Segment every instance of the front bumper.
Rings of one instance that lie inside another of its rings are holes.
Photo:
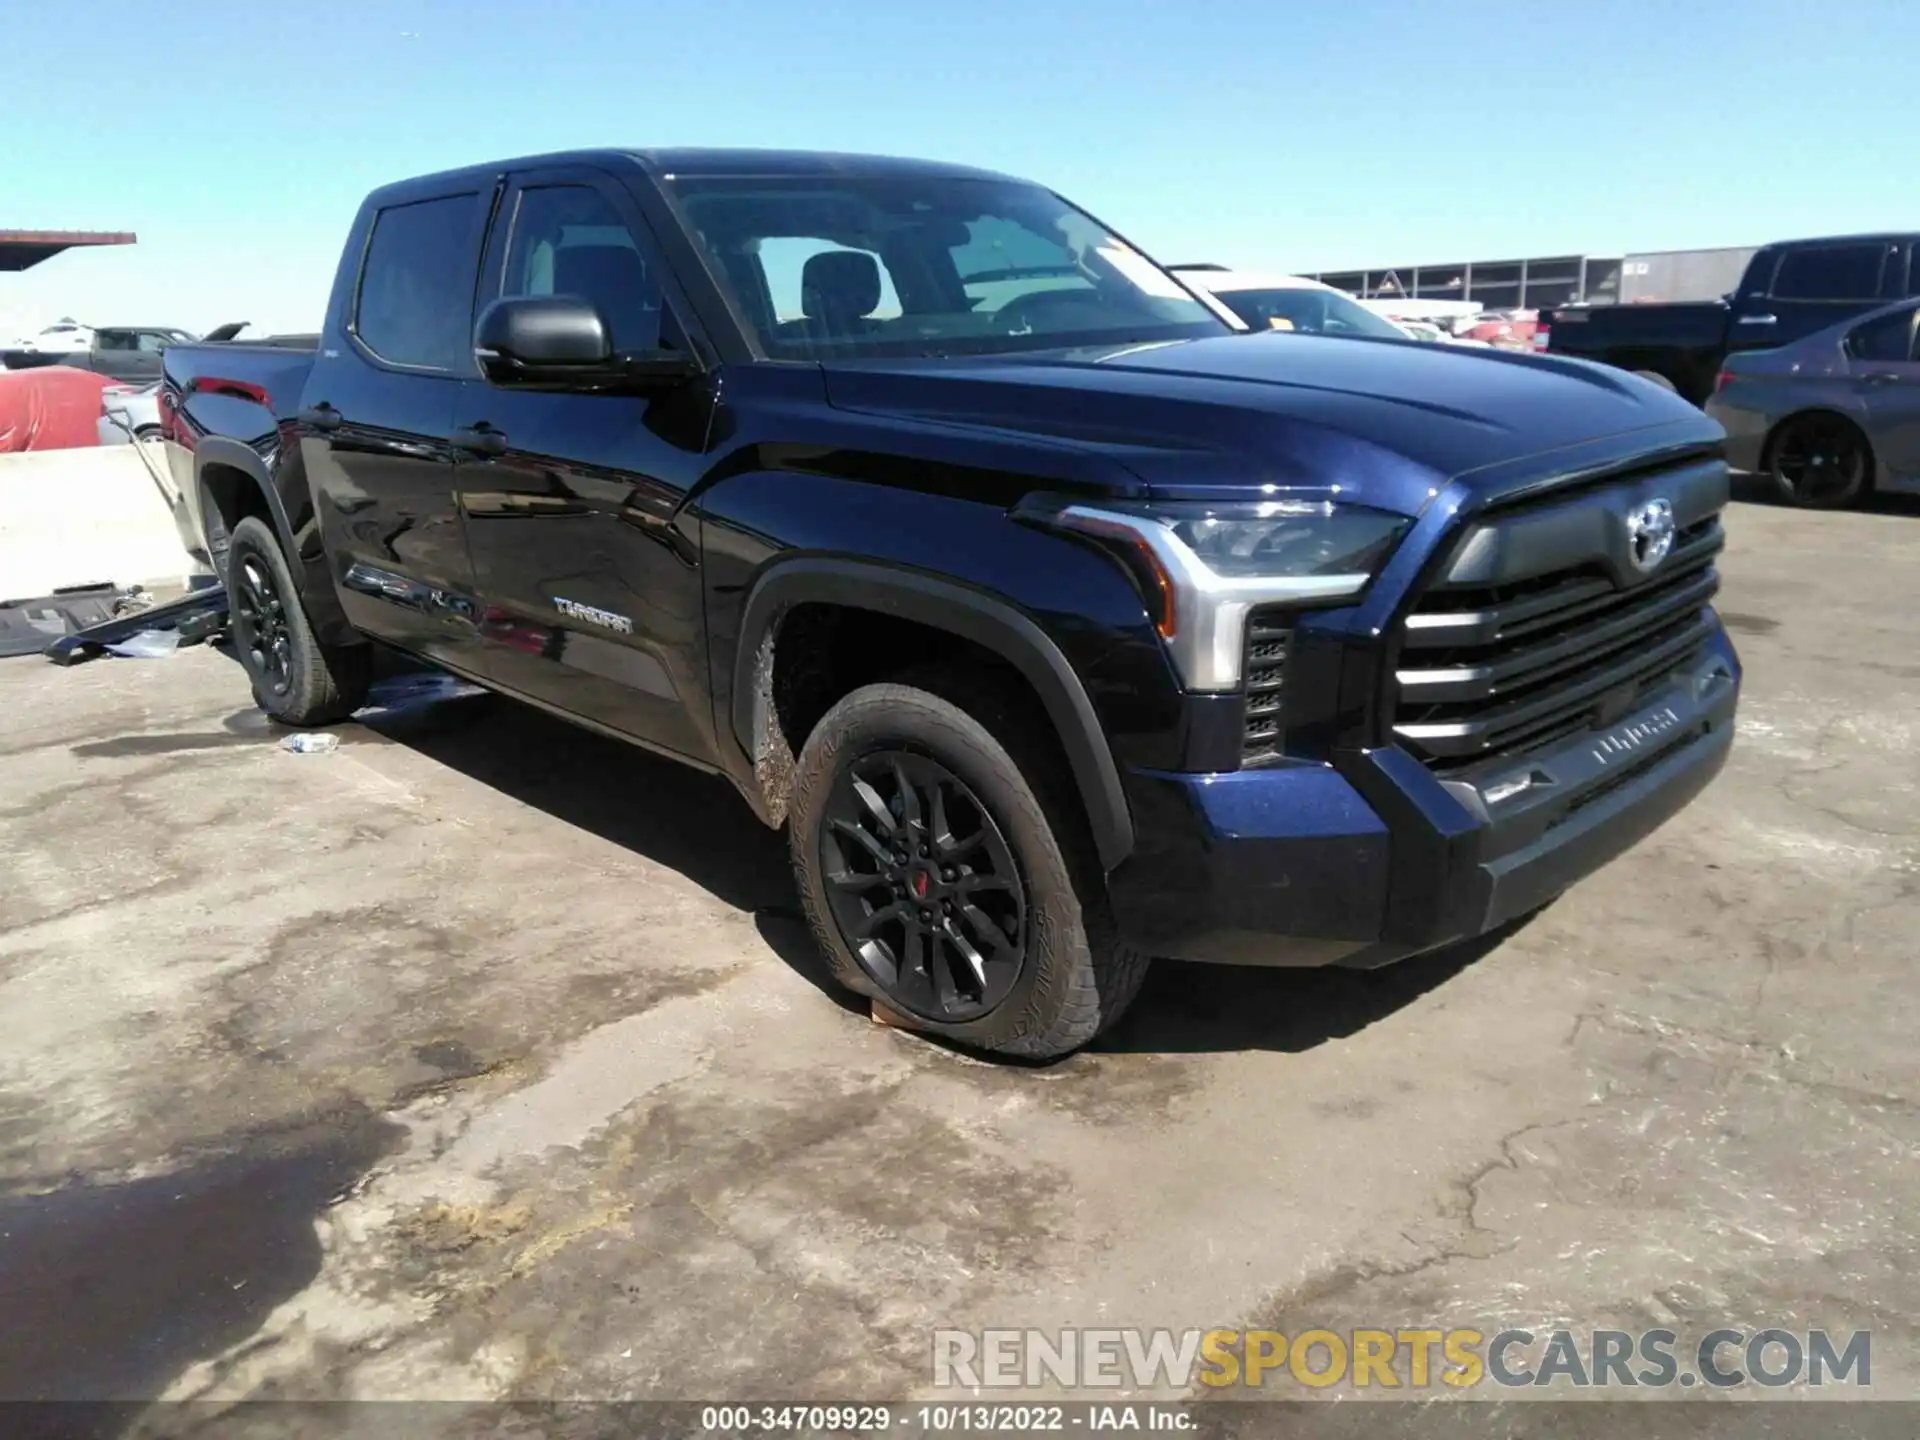
[[[1768,416],[1763,412],[1732,402],[1735,397],[1716,395],[1708,400],[1704,408],[1707,415],[1721,424],[1727,433],[1725,448],[1728,465],[1735,471],[1754,472],[1761,470],[1766,438],[1770,428]]]
[[[1391,746],[1337,757],[1329,764],[1298,762],[1217,775],[1135,772],[1127,778],[1137,837],[1134,853],[1111,875],[1110,891],[1123,940],[1158,956],[1237,964],[1375,966],[1493,930],[1538,907],[1636,843],[1689,803],[1719,771],[1729,753],[1740,680],[1739,662],[1723,630],[1717,629],[1690,665],[1631,715],[1534,753],[1476,769],[1470,778],[1440,779],[1401,748]]]

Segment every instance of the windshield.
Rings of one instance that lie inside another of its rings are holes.
[[[1254,329],[1279,329],[1321,334],[1407,340],[1406,332],[1338,291],[1301,288],[1218,290],[1215,297]]]
[[[977,354],[1058,347],[1174,340],[1227,333],[1230,327],[1152,262],[1046,190],[1019,182],[933,176],[899,178],[690,178],[668,183],[691,233],[765,354],[776,359]]]

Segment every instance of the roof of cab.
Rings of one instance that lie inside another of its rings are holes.
[[[663,148],[659,149],[594,149],[557,152],[499,160],[397,181],[375,190],[369,198],[373,203],[455,181],[483,182],[505,172],[581,163],[612,169],[635,164],[656,179],[671,177],[808,177],[897,178],[915,177],[1008,181],[1017,178],[973,167],[907,158],[860,154],[764,149]]]
[[[674,148],[631,152],[648,168],[660,176],[797,177],[838,176],[877,178],[920,176],[966,179],[1007,180],[1014,177],[975,167],[919,159],[865,154],[764,149],[718,149]]]

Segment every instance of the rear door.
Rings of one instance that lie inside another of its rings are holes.
[[[1764,293],[1749,294],[1736,309],[1730,333],[1731,350],[1782,345],[1881,304],[1885,298],[1897,298],[1904,291],[1904,255],[1901,246],[1884,241],[1862,240],[1785,247]]]
[[[358,270],[343,269],[335,310],[304,393],[300,422],[301,443],[324,541],[346,613],[356,627],[402,648],[457,668],[479,669],[471,567],[454,494],[453,411],[462,383],[476,371],[471,351],[469,317],[494,183],[491,178],[399,194],[364,217],[348,243]]]
[[[1920,480],[1920,332],[1913,307],[1857,326],[1847,341],[1850,374],[1864,401],[1869,435],[1875,451],[1881,486],[1908,488]]]
[[[503,686],[672,753],[705,759],[713,750],[705,678],[697,521],[679,506],[702,471],[713,395],[698,382],[662,397],[512,391],[475,378],[462,385],[456,406],[457,481],[483,614],[490,677]],[[513,175],[494,224],[476,313],[499,295],[575,294],[593,302],[609,324],[617,351],[689,346],[687,316],[632,197],[614,179],[587,167],[559,167]]]

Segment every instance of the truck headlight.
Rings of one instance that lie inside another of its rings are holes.
[[[1259,605],[1325,602],[1349,598],[1362,591],[1411,522],[1402,517],[1358,506],[1323,500],[1278,499],[1225,504],[1207,502],[1115,503],[1099,506],[1070,505],[1054,513],[1053,523],[1097,538],[1118,550],[1139,575],[1158,629],[1187,687],[1197,691],[1232,691],[1241,684],[1246,615]]]

